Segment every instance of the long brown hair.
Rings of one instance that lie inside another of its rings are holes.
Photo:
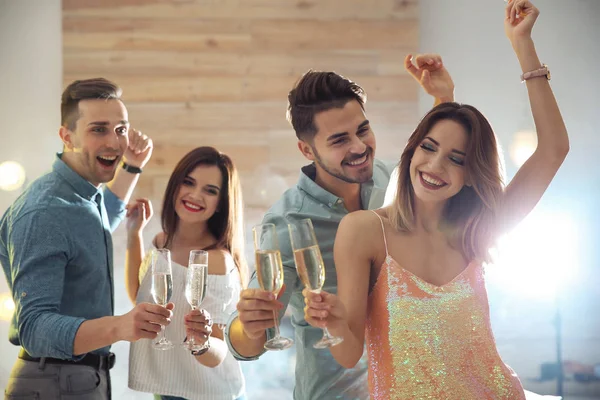
[[[465,171],[471,185],[465,185],[458,194],[447,200],[443,213],[441,228],[448,234],[451,243],[456,244],[468,260],[490,261],[489,250],[495,239],[495,231],[494,227],[496,214],[503,192],[503,174],[496,139],[488,120],[475,107],[456,103],[442,103],[433,109],[424,117],[410,137],[400,159],[397,192],[389,214],[392,225],[399,231],[409,232],[415,228],[414,201],[415,194],[410,177],[410,165],[414,152],[435,124],[442,120],[452,120],[462,125],[469,137],[465,160]]]
[[[204,146],[192,150],[179,161],[171,175],[165,192],[161,214],[162,229],[165,234],[164,248],[170,248],[180,219],[175,211],[175,198],[186,177],[199,165],[216,166],[220,169],[223,179],[217,210],[207,222],[208,229],[216,239],[216,243],[203,250],[218,249],[224,248],[230,252],[238,269],[243,286],[245,286],[247,277],[247,266],[244,256],[243,223],[243,206],[241,186],[237,171],[230,157],[209,146]]]

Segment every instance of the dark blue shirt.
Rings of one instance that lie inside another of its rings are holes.
[[[0,221],[0,260],[16,307],[9,330],[9,339],[11,343],[22,346],[31,356],[67,359],[78,359],[73,355],[74,338],[79,327],[85,320],[114,315],[112,233],[125,215],[125,204],[109,190],[95,187],[66,165],[58,154],[51,171],[34,181],[6,212]],[[109,347],[94,351],[99,354],[108,354]]]

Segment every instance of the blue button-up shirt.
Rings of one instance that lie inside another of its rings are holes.
[[[24,348],[31,356],[67,359],[77,359],[73,353],[74,339],[79,326],[86,320],[113,315],[113,261],[111,232],[116,228],[125,215],[125,204],[109,190],[95,187],[66,165],[58,154],[51,171],[33,182],[6,212],[0,221],[0,261],[16,306],[9,331],[9,341]],[[94,351],[99,354],[108,354],[109,347]]]
[[[345,369],[335,361],[329,350],[312,348],[314,344],[323,336],[323,330],[310,326],[304,319],[304,299],[302,294],[303,286],[295,267],[287,225],[309,217],[312,221],[325,266],[326,274],[323,290],[332,293],[337,293],[337,277],[333,257],[333,246],[338,227],[342,218],[348,214],[342,199],[324,189],[315,182],[315,168],[313,164],[303,168],[296,186],[286,191],[283,195],[268,211],[262,223],[273,223],[276,227],[283,265],[286,290],[279,300],[286,306],[289,304],[292,312],[291,321],[294,328],[297,351],[296,368],[296,385],[294,391],[294,399],[299,400],[331,399],[358,400],[368,399],[367,367],[366,356],[352,369]],[[379,160],[375,160],[372,180],[361,185],[361,200],[363,209],[376,209],[382,207],[393,166],[388,166]],[[240,360],[250,360],[237,353],[230,343],[227,328],[225,337],[234,356]],[[250,288],[259,288],[255,273],[249,285]],[[271,329],[267,331],[267,337],[272,337],[275,330]],[[233,313],[230,321],[237,317],[237,313]],[[284,315],[285,308],[281,311],[280,318]]]

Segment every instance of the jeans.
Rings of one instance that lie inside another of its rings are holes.
[[[111,400],[109,371],[105,369],[101,370],[88,366],[80,365],[49,364],[42,361],[28,361],[17,359],[11,372],[5,392],[4,400],[63,400],[67,399],[104,400]]]

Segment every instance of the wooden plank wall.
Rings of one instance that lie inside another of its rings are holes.
[[[230,155],[240,170],[247,209],[255,211],[255,220],[290,185],[296,181],[299,168],[305,161],[297,149],[295,136],[285,117],[287,94],[297,79],[308,69],[334,70],[358,82],[368,93],[367,112],[377,136],[377,154],[381,159],[396,160],[417,118],[417,87],[403,69],[403,56],[418,48],[418,0],[73,0],[63,0],[64,85],[76,79],[102,76],[115,81],[122,87],[133,126],[152,136],[156,146],[154,154],[139,183],[136,195],[149,197],[159,204],[170,172],[182,155],[198,145],[211,145]]]

